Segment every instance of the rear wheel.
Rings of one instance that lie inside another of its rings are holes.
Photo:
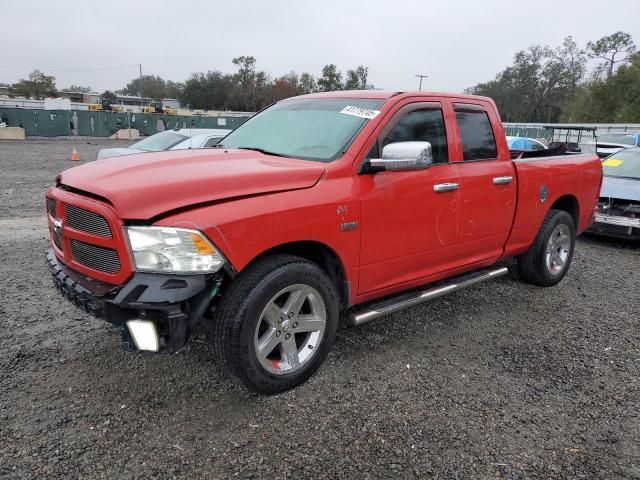
[[[518,258],[518,265],[521,278],[526,282],[542,286],[553,286],[562,280],[566,274],[572,261],[575,245],[575,225],[572,217],[566,211],[551,209],[547,215],[539,232],[530,249],[524,254]]]
[[[278,393],[294,387],[308,379],[324,361],[335,338],[339,315],[337,294],[329,277],[315,264],[298,257],[279,255],[259,261],[238,276],[216,310],[214,317],[215,331],[213,342],[217,358],[228,372],[239,379],[250,389],[259,393]]]

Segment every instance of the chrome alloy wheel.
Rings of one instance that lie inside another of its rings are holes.
[[[568,226],[564,224],[559,224],[553,231],[548,242],[546,250],[545,258],[547,269],[552,275],[556,275],[562,272],[565,267],[570,254],[571,244],[571,238]]]
[[[288,374],[297,371],[310,361],[313,356],[318,350],[323,338],[326,324],[327,314],[325,303],[318,291],[310,286],[302,284],[294,284],[282,290],[272,297],[263,310],[257,325],[254,337],[254,346],[256,355],[262,367],[271,373],[278,375]]]

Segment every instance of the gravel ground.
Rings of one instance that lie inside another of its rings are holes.
[[[75,145],[83,162],[93,159],[101,146],[116,144],[104,139],[42,140],[0,143],[0,373],[0,478],[114,478],[118,477],[195,478],[640,478],[640,245],[597,238],[580,238],[570,274],[559,286],[549,289],[531,287],[507,277],[358,328],[340,328],[334,350],[317,375],[299,389],[274,397],[256,397],[225,378],[214,361],[203,336],[194,339],[190,351],[173,356],[142,355],[121,351],[116,330],[81,313],[56,294],[43,258],[47,247],[43,193],[58,171],[73,165],[67,158]]]

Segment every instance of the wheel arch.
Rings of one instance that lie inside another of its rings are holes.
[[[339,294],[341,311],[347,310],[349,303],[350,288],[343,263],[337,253],[330,247],[323,243],[315,241],[295,241],[273,247],[257,255],[244,267],[245,269],[259,260],[272,255],[281,254],[286,254],[300,257],[310,261],[318,265],[330,278],[334,284]]]
[[[576,231],[578,231],[580,218],[579,208],[579,204],[577,198],[571,194],[567,194],[560,197],[554,201],[550,208],[551,209],[561,210],[566,212],[572,217]]]

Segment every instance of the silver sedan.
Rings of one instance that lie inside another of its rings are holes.
[[[178,150],[196,148],[204,148],[214,146],[232,130],[227,129],[180,129],[161,132],[148,137],[125,148],[108,148],[99,150],[97,160],[113,157],[148,152],[155,152],[169,150]]]

